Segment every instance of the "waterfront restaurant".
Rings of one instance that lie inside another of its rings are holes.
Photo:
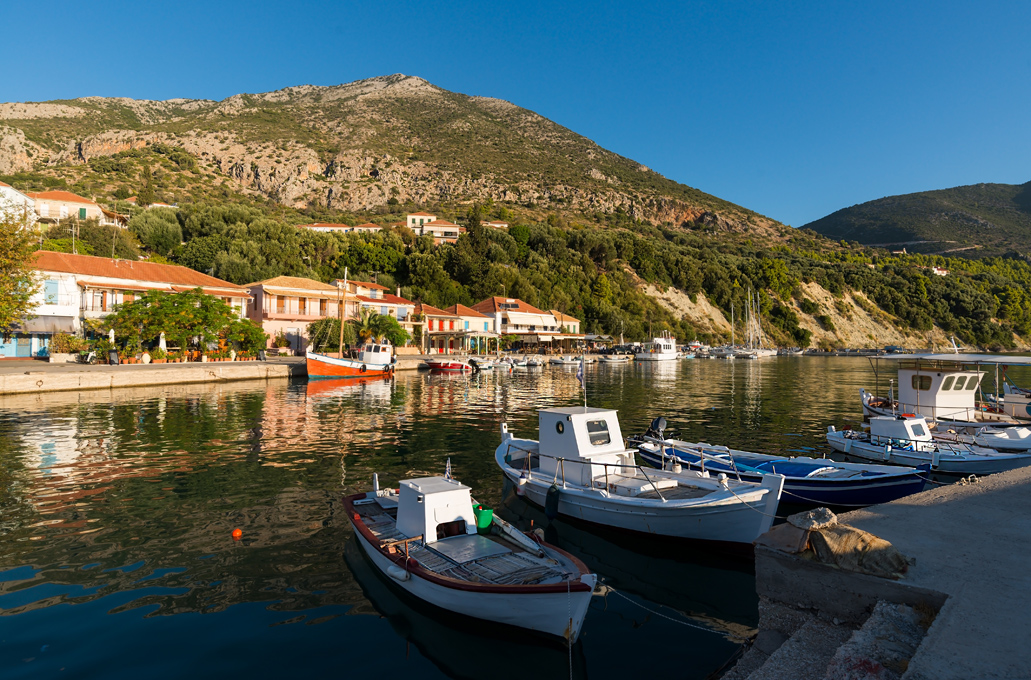
[[[201,273],[182,266],[45,251],[38,251],[32,255],[31,263],[38,276],[40,288],[33,297],[33,318],[23,321],[13,328],[5,330],[0,338],[0,357],[22,357],[47,356],[50,339],[56,333],[80,334],[85,319],[100,319],[113,312],[116,305],[133,301],[138,296],[149,291],[180,292],[200,288],[207,294],[221,298],[243,318],[250,295],[245,288]]]
[[[426,354],[475,353],[480,355],[496,350],[496,342],[492,344],[491,340],[497,340],[498,334],[493,331],[493,319],[463,305],[454,305],[445,311],[426,304],[419,304],[415,311],[425,319],[426,331],[423,344]]]

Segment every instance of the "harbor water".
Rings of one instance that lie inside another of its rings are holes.
[[[537,370],[457,376],[401,373],[392,381],[364,382],[282,380],[47,394],[0,399],[0,674],[4,679],[63,677],[273,677],[317,673],[346,675],[401,672],[427,677],[556,677],[624,678],[643,672],[681,678],[705,678],[731,659],[758,622],[753,572],[747,560],[723,558],[689,545],[635,538],[560,521],[552,522],[507,490],[492,458],[502,421],[516,434],[535,436],[537,408],[583,403],[574,367],[547,366]],[[456,478],[471,486],[476,498],[523,528],[542,527],[548,539],[581,558],[602,577],[579,641],[573,648],[442,614],[401,596],[373,571],[353,539],[340,498],[369,488],[375,471],[384,485],[409,477],[442,474],[449,458]],[[873,385],[873,372],[865,358],[786,357],[757,361],[703,361],[587,366],[587,397],[592,406],[618,408],[624,435],[641,431],[660,414],[669,421],[671,436],[774,453],[824,455],[824,428],[859,420],[858,390]]]

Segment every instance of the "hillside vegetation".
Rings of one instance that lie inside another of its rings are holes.
[[[237,95],[221,102],[186,100],[160,102],[90,98],[35,104],[0,104],[0,179],[25,191],[62,187],[133,215],[128,230],[78,224],[76,248],[96,254],[169,260],[243,285],[283,274],[329,281],[345,274],[399,288],[405,297],[443,307],[503,294],[578,317],[586,330],[641,340],[668,329],[680,339],[729,340],[731,310],[736,308],[739,339],[747,291],[758,290],[765,329],[775,343],[785,345],[928,345],[954,333],[965,344],[996,348],[1025,347],[1031,334],[1031,266],[1020,257],[987,257],[977,260],[918,255],[891,256],[887,251],[829,240],[808,229],[793,230],[746,209],[669,180],[534,113],[502,101],[447,92],[415,77],[389,76],[336,87],[300,87],[258,95]],[[415,210],[425,210],[469,228],[457,244],[438,246],[395,224]],[[379,224],[385,229],[374,234],[317,233],[294,226],[315,221]],[[51,227],[40,246],[55,250],[71,249],[71,222]],[[141,204],[159,200],[179,207],[142,211],[123,201],[134,194]],[[480,227],[486,217],[511,223],[507,231]],[[931,265],[951,270],[946,278],[930,274]],[[1008,200],[1020,207],[1026,185]]]
[[[908,252],[938,253],[961,252],[966,256],[979,257],[1004,254],[1011,251],[1026,255],[1031,251],[1031,182],[1021,185],[981,184],[888,197],[843,209],[805,226],[831,239],[887,246],[897,250],[905,247]]]

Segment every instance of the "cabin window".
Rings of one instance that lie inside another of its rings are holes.
[[[966,380],[966,376],[959,376],[956,380],[955,387],[952,389],[959,390],[963,389]]]
[[[918,423],[913,423],[911,427],[912,427],[912,432],[915,437],[923,437],[926,433],[922,425]]]
[[[967,390],[974,390],[978,385],[979,380],[979,376],[971,376],[967,384]]]
[[[374,353],[378,353],[380,351],[380,347],[378,346],[374,346],[373,345],[372,350]]]
[[[602,420],[593,420],[586,423],[591,445],[596,446],[608,445],[611,441],[606,421]]]
[[[438,540],[467,533],[466,524],[464,519],[458,519],[453,521],[439,524],[437,526],[437,538]]]
[[[924,391],[930,390],[931,384],[931,376],[914,375],[912,378],[912,387],[917,390]]]
[[[942,390],[949,390],[955,380],[955,376],[948,376],[943,383]]]
[[[556,423],[556,429],[557,433],[562,434],[564,431],[564,423],[560,421]]]

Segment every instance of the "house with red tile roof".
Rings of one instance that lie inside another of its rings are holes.
[[[131,301],[141,294],[152,291],[175,293],[201,288],[204,293],[218,297],[234,308],[243,318],[250,295],[245,288],[182,266],[45,251],[32,254],[31,263],[41,286],[33,298],[33,317],[10,329],[0,339],[0,356],[35,356],[46,353],[50,338],[57,332],[80,333],[84,319],[98,319],[112,313],[117,305]]]
[[[429,235],[433,236],[435,246],[444,243],[453,243],[457,241],[462,232],[466,232],[465,228],[446,220],[439,219],[434,215],[428,213],[420,212],[407,215],[406,225],[418,236]]]
[[[490,318],[493,323],[492,330],[500,335],[513,335],[526,347],[544,346],[554,348],[567,349],[580,343],[584,337],[576,332],[569,332],[574,320],[579,331],[579,321],[568,315],[561,315],[566,323],[560,324],[553,311],[545,312],[519,299],[500,297],[492,297],[473,305],[472,309]]]
[[[67,191],[59,190],[53,190],[26,194],[33,200],[36,213],[40,222],[54,223],[67,218],[76,218],[80,220],[95,219],[102,224],[108,224],[109,222],[102,209],[96,202]]]

